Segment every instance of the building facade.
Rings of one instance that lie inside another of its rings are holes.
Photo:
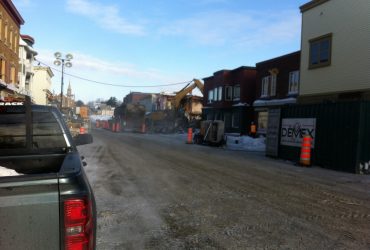
[[[340,0],[314,0],[300,7],[302,14],[301,66],[300,71],[300,92],[299,103],[329,102],[345,100],[357,100],[370,99],[370,27],[369,23],[370,17],[370,5],[368,0],[358,0],[354,1]]]
[[[50,93],[52,83],[51,79],[54,75],[50,68],[50,67],[35,66],[34,69],[34,76],[33,83],[30,88],[31,94],[32,99],[35,104],[44,105],[45,105],[49,104],[50,96],[49,96],[51,92]]]
[[[232,70],[223,70],[216,72],[212,76],[202,79],[204,80],[203,119],[208,120],[223,120],[225,123],[225,132],[230,133],[236,133],[245,134],[249,132],[249,126],[253,119],[253,103],[255,99],[256,75],[256,67],[249,67],[243,66]]]
[[[0,99],[6,99],[18,95],[18,87],[19,55],[19,50],[20,26],[24,24],[24,20],[15,7],[11,0],[2,0],[0,3]]]
[[[145,106],[145,108],[146,112],[150,112],[158,110],[158,106],[157,101],[160,95],[161,94],[148,94],[147,96],[142,98],[138,103]]]
[[[131,92],[125,96],[123,100],[123,103],[126,104],[135,104],[139,103],[142,99],[146,98],[150,95],[149,93],[135,92]]]
[[[266,134],[269,111],[269,109],[279,107],[283,105],[296,103],[299,90],[300,51],[292,53],[258,63],[256,65],[257,72],[256,83],[256,100],[253,104],[256,113],[255,120],[258,134]]]
[[[31,95],[31,90],[33,83],[34,72],[33,65],[35,60],[34,59],[37,54],[37,53],[33,48],[34,40],[31,36],[25,35],[21,35],[20,39],[19,48],[19,72],[18,76],[19,86],[19,92],[26,95]]]

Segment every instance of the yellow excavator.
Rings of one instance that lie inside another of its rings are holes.
[[[185,128],[190,120],[195,116],[192,112],[192,107],[184,103],[185,97],[197,87],[203,95],[204,85],[201,81],[197,79],[193,79],[193,81],[191,82],[182,89],[176,93],[174,97],[171,100],[171,105],[172,109],[164,110],[160,110],[154,111],[146,115],[146,125],[149,131],[156,132],[176,132],[176,130],[186,129]]]

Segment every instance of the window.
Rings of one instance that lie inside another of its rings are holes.
[[[8,25],[9,24],[5,23],[4,36],[5,38],[4,41],[6,45],[8,41],[7,42],[8,36]]]
[[[270,76],[270,96],[275,96],[276,94],[276,89],[277,75],[274,74]]]
[[[10,31],[9,42],[11,50],[13,47],[13,29],[11,26]]]
[[[0,12],[0,41],[2,38],[2,22],[3,24],[2,19],[2,15]]]
[[[232,127],[235,128],[239,128],[240,126],[240,113],[238,112],[233,112],[232,117]]]
[[[299,71],[293,71],[289,73],[289,94],[296,94],[298,93],[299,79]]]
[[[209,90],[208,95],[208,103],[211,103],[213,100],[213,90]]]
[[[268,92],[269,86],[270,76],[267,76],[262,78],[262,82],[261,97],[266,97],[268,96]]]
[[[240,100],[240,85],[235,85],[233,89],[233,100]]]
[[[331,56],[332,38],[332,34],[328,34],[328,35],[313,39],[309,41],[310,45],[309,60],[309,68],[315,68],[320,67],[329,66],[331,62]]]
[[[5,80],[5,74],[6,64],[4,59],[2,58],[0,58],[0,80],[1,78],[4,82]]]
[[[225,128],[231,128],[232,126],[232,117],[231,113],[224,113],[224,120]]]
[[[14,35],[14,46],[13,50],[16,51],[17,51],[18,39],[17,40],[18,36],[18,35],[17,31]]]
[[[225,89],[225,100],[229,101],[232,100],[232,87],[230,86],[226,86]]]
[[[218,88],[215,88],[213,91],[213,101],[217,101],[218,99]]]
[[[221,101],[222,101],[222,93],[223,95],[222,91],[222,87],[218,87],[218,100]]]
[[[11,77],[10,81],[11,83],[15,83],[16,71],[15,67],[13,66],[11,66],[11,72],[10,77]]]

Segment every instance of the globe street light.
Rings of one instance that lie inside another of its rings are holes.
[[[63,94],[64,76],[64,67],[72,67],[72,65],[71,61],[73,58],[72,54],[66,54],[65,58],[62,58],[62,54],[59,52],[55,52],[57,53],[54,53],[55,58],[54,65],[59,66],[61,65],[62,67],[61,85],[60,104],[60,109],[62,109],[63,105]]]

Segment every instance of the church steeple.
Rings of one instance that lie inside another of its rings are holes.
[[[69,83],[67,91],[67,97],[69,97],[69,99],[72,95],[72,91],[70,81],[69,82]]]

